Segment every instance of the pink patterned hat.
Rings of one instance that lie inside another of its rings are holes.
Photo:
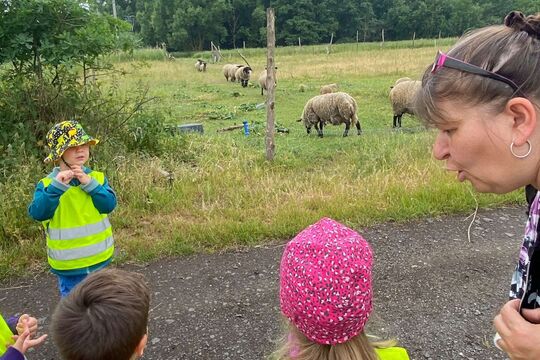
[[[329,218],[324,218],[301,232],[287,244],[282,257],[280,271],[280,303],[283,314],[307,337],[316,343],[333,345],[346,342],[361,332],[364,328],[372,309],[372,252],[368,243],[360,234]]]

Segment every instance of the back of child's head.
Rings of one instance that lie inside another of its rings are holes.
[[[147,332],[148,315],[150,298],[149,289],[143,276],[139,274],[115,269],[104,269],[91,274],[81,283],[65,298],[59,303],[54,313],[51,326],[53,339],[63,359],[68,360],[129,360],[133,358],[136,349]]]
[[[277,356],[281,359],[316,360],[330,359],[351,360],[377,359],[374,351],[363,331],[372,309],[372,252],[368,243],[360,234],[329,218],[323,218],[300,233],[287,244],[282,257],[280,271],[280,302],[282,312],[289,322],[290,328],[284,347]]]

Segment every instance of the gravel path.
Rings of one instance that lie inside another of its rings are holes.
[[[385,337],[394,337],[409,350],[412,359],[506,359],[492,344],[492,319],[506,299],[511,274],[517,258],[525,221],[525,209],[520,207],[481,211],[471,229],[471,243],[466,235],[470,220],[462,216],[430,218],[404,224],[388,223],[360,230],[375,251],[375,310],[369,323],[370,332]],[[239,251],[165,259],[143,266],[127,265],[122,268],[142,273],[148,278],[152,291],[149,342],[144,359],[150,360],[199,359],[241,359],[252,360],[263,359],[273,348],[273,342],[280,334],[278,291],[278,269],[283,243]],[[23,311],[33,314],[40,319],[43,329],[47,332],[51,314],[58,300],[55,278],[50,274],[39,274],[34,277],[15,279],[1,283],[0,308],[5,315]],[[29,354],[29,359],[59,359],[49,339],[40,349]]]

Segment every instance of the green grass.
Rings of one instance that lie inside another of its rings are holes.
[[[404,117],[404,131],[392,131],[392,114],[388,98],[389,88],[397,78],[404,76],[419,78],[424,68],[433,60],[436,50],[432,40],[413,48],[408,43],[360,44],[358,52],[355,44],[334,45],[332,54],[315,50],[319,47],[279,48],[277,52],[278,84],[276,91],[276,119],[279,125],[290,129],[290,134],[276,134],[276,156],[273,162],[265,161],[265,109],[254,108],[265,101],[257,87],[242,88],[239,84],[226,83],[221,71],[222,65],[209,64],[207,73],[196,73],[193,58],[177,58],[173,61],[152,58],[156,50],[137,51],[133,60],[116,63],[128,72],[119,85],[123,91],[130,92],[142,82],[148,85],[156,100],[146,109],[162,113],[167,124],[202,123],[206,133],[163,138],[167,152],[158,158],[131,154],[120,156],[104,153],[105,145],[96,147],[98,161],[91,165],[107,174],[119,197],[119,205],[111,217],[119,250],[118,261],[146,261],[159,257],[286,240],[324,215],[358,228],[387,221],[404,221],[425,216],[454,213],[473,213],[477,201],[482,208],[522,202],[523,193],[516,192],[503,196],[472,193],[470,185],[458,183],[453,175],[443,172],[443,164],[432,159],[430,151],[435,133],[422,129],[415,117]],[[42,175],[31,165],[22,167],[9,184],[0,186],[0,202],[13,206],[3,207],[0,216],[5,243],[0,243],[0,277],[11,275],[23,268],[46,268],[45,248],[39,224],[28,219],[25,208],[31,199],[33,185]],[[298,119],[307,100],[317,94],[321,85],[334,82],[357,99],[359,107],[358,115],[365,133],[342,138],[343,127],[326,127],[324,139],[308,135]],[[264,49],[249,49],[243,52],[254,69],[253,84],[265,65]],[[252,123],[252,135],[245,137],[241,131],[217,132],[220,128],[241,123],[245,119]],[[163,169],[175,175],[172,184],[160,175],[158,169]],[[241,63],[242,59],[230,50],[227,61]],[[445,49],[454,41],[442,39]],[[148,66],[138,66],[142,58]]]

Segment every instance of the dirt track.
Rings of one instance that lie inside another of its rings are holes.
[[[375,310],[369,324],[370,333],[398,339],[401,345],[408,349],[412,359],[506,359],[491,343],[494,332],[491,322],[498,309],[506,301],[511,273],[517,258],[525,221],[525,209],[521,207],[481,211],[471,229],[471,243],[467,238],[467,230],[470,220],[462,216],[431,218],[404,224],[389,223],[359,230],[372,245],[375,253]],[[149,360],[186,359],[263,359],[273,348],[273,342],[280,334],[278,291],[278,268],[283,244],[241,251],[167,259],[143,266],[127,265],[122,268],[146,274],[153,294],[150,319],[150,340],[144,358]],[[32,278],[16,279],[1,284],[0,308],[5,315],[23,311],[37,315],[46,332],[52,311],[58,300],[55,278],[50,274],[40,274]],[[28,354],[29,359],[58,359],[50,340],[40,350]]]

